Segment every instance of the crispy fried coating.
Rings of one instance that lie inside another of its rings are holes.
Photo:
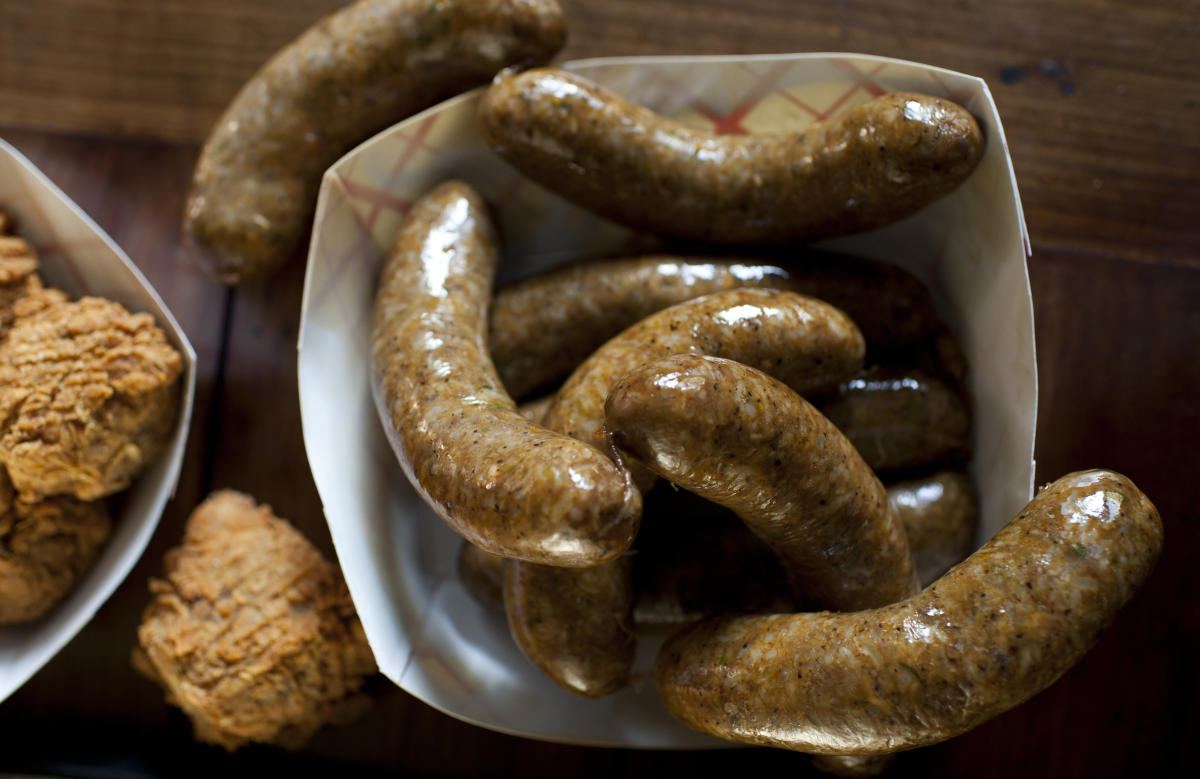
[[[4,234],[4,229],[7,223],[5,214],[0,211],[0,340],[4,340],[16,317],[16,308],[23,299],[40,295],[44,290],[36,273],[38,268],[38,259],[34,250],[22,239]]]
[[[190,517],[182,546],[166,555],[166,580],[151,580],[153,599],[140,625],[133,664],[165,687],[168,701],[180,707],[192,719],[197,739],[233,750],[251,741],[274,743],[291,749],[299,745],[324,724],[345,722],[360,714],[370,701],[359,689],[377,669],[338,567],[323,560],[318,551],[296,530],[245,495],[222,490],[201,504]]]
[[[18,303],[16,320],[0,348],[0,456],[22,500],[33,502],[52,495],[69,494],[83,500],[93,500],[123,489],[163,447],[176,415],[182,359],[148,313],[132,314],[116,302],[90,297],[67,302],[48,290],[43,295]]]
[[[37,620],[46,615],[71,589],[92,563],[109,536],[111,528],[109,512],[103,502],[87,503],[63,496],[31,504],[16,501],[12,484],[0,467],[0,625],[20,624]]]

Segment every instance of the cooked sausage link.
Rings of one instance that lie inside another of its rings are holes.
[[[656,683],[667,710],[690,727],[721,738],[815,753],[878,754],[932,744],[963,733],[1045,689],[1084,655],[1153,568],[1162,545],[1162,523],[1153,504],[1128,478],[1105,470],[1072,473],[1047,486],[982,548],[916,596],[891,605],[855,613],[813,613],[713,618],[677,634],[662,648],[656,663]]]
[[[683,239],[716,243],[780,243],[868,231],[909,215],[959,186],[982,158],[983,136],[974,118],[962,107],[943,99],[911,93],[889,93],[827,121],[793,132],[774,135],[718,135],[690,129],[633,103],[580,76],[545,68],[498,74],[477,109],[486,140],[497,153],[527,176],[579,205],[631,227]]]
[[[862,364],[865,346],[860,332],[844,313],[824,302],[792,293],[762,289],[740,289],[703,296],[654,313],[609,341],[580,366],[564,384],[545,417],[544,425],[607,449],[603,426],[605,400],[618,378],[642,364],[675,354],[696,353],[726,357],[764,370],[803,394],[828,390],[855,373]]]
[[[360,0],[318,22],[272,58],[242,88],[212,130],[201,152],[185,210],[184,233],[188,248],[214,278],[231,284],[263,276],[294,252],[309,227],[323,171],[357,143],[436,102],[483,83],[508,64],[547,62],[565,42],[565,25],[556,0]]]
[[[622,470],[597,449],[524,420],[499,382],[485,346],[487,308],[497,257],[494,229],[481,198],[464,183],[448,181],[416,202],[402,225],[382,271],[374,309],[373,352],[373,392],[380,416],[398,460],[418,492],[449,525],[476,546],[503,556],[569,566],[593,566],[620,556],[634,541],[642,500]]]
[[[626,374],[613,388],[606,405],[605,424],[616,446],[676,485],[733,510],[780,558],[796,598],[809,600],[823,608],[853,610],[888,604],[917,592],[917,578],[904,531],[882,485],[844,437],[797,393],[764,373],[731,360],[695,355],[679,355],[647,364]]]
[[[795,250],[777,258],[657,255],[573,264],[518,281],[498,290],[492,307],[488,343],[505,388],[518,399],[564,378],[595,350],[623,330],[659,310],[704,295],[736,288],[754,287],[788,290],[823,300],[846,312],[859,328],[870,348],[891,348],[920,342],[937,329],[938,321],[928,289],[916,278],[897,266],[854,257],[809,250]]]
[[[905,528],[922,586],[930,584],[952,566],[967,557],[972,549],[978,518],[978,500],[968,475],[957,471],[942,471],[927,477],[902,481],[887,486],[888,498]]]
[[[777,372],[803,388],[828,388],[860,366],[864,349],[861,333],[843,313],[825,303],[788,292],[748,289],[719,293],[692,300],[650,316],[607,343],[581,366],[559,391],[542,421],[547,428],[595,445],[599,451],[609,451],[603,431],[604,399],[618,377],[644,361],[679,352],[712,352],[731,355]],[[617,657],[631,657],[617,633],[610,633],[607,645],[597,636],[576,635],[568,624],[556,625],[550,621],[573,614],[566,605],[557,609],[549,600],[569,604],[586,600],[604,614],[632,613],[632,586],[594,592],[589,572],[554,573],[554,587],[527,587],[515,595],[510,588],[505,597],[511,624],[518,624],[520,613],[540,613],[545,622],[541,634],[513,632],[522,650],[558,684],[579,694],[606,694],[619,686]],[[653,482],[652,475],[639,470],[630,475],[644,490]],[[580,658],[568,666],[555,666],[545,659],[558,655]],[[566,642],[591,639],[596,647],[582,653]],[[626,599],[601,605],[597,600],[603,595]],[[583,661],[603,662],[588,673]],[[605,692],[588,693],[578,679],[591,679],[586,688]],[[526,602],[533,598],[545,599],[547,603]],[[555,649],[554,641],[565,642]]]
[[[869,465],[878,472],[917,467],[937,463],[951,463],[965,458],[970,448],[970,426],[969,413],[962,395],[943,382],[920,371],[889,368],[875,368],[841,385],[832,397],[818,401],[818,408],[855,446]]]
[[[517,643],[529,659],[552,680],[565,689],[580,696],[594,698],[611,694],[625,685],[633,662],[636,646],[632,618],[632,597],[631,556],[623,556],[611,562],[589,568],[564,568],[511,561],[505,581],[505,601],[510,628]]]

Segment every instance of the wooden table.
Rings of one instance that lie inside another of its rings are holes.
[[[856,51],[913,59],[983,76],[990,83],[1005,123],[1033,244],[1031,264],[1040,376],[1038,482],[1085,467],[1110,467],[1130,475],[1154,500],[1164,516],[1166,547],[1153,577],[1089,655],[1050,689],[963,737],[901,757],[892,775],[1051,776],[1200,776],[1200,677],[1200,569],[1192,557],[1200,542],[1200,480],[1195,473],[1200,426],[1200,67],[1196,5],[1188,0],[1119,5],[1095,0],[1004,4],[967,0],[801,3],[784,0],[609,0],[604,3],[562,0],[573,32],[565,57],[628,54]],[[179,217],[199,138],[236,87],[268,53],[338,2],[211,4],[217,11],[241,14],[238,25],[196,24],[174,3],[57,0],[40,4],[0,4],[0,133],[33,160],[128,251],[176,314],[199,353],[197,407],[180,487],[141,563],[85,630],[0,709],[0,768],[104,776],[323,769],[453,776],[649,776],[717,771],[810,771],[802,756],[766,750],[666,753],[580,748],[511,738],[456,722],[381,680],[377,706],[354,726],[324,730],[298,755],[257,747],[234,756],[193,744],[186,720],[130,668],[128,658],[150,576],[160,573],[162,553],[180,539],[187,512],[213,488],[233,486],[270,503],[331,555],[331,544],[302,447],[296,389],[295,346],[303,268],[299,261],[264,285],[229,290],[213,285],[178,258]],[[162,70],[128,61],[136,46],[170,54],[167,71],[191,68],[191,91],[159,90]],[[161,15],[152,32],[129,31],[130,15],[150,8]],[[98,40],[125,54],[102,62],[79,58]],[[114,131],[152,132],[156,126],[178,143],[118,136]],[[227,48],[208,46],[204,35],[220,35]],[[77,134],[59,134],[30,126],[72,128]],[[135,91],[121,78],[142,77]]]

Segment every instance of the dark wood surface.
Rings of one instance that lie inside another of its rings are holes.
[[[1087,466],[1118,469],[1133,478],[1160,508],[1166,529],[1165,551],[1150,581],[1088,656],[1049,690],[963,737],[900,757],[892,772],[942,776],[1200,776],[1200,678],[1200,571],[1192,553],[1200,544],[1200,478],[1195,477],[1200,421],[1200,75],[1195,2],[1116,3],[1093,0],[996,4],[966,0],[806,3],[783,0],[609,0],[604,2],[564,2],[573,34],[566,56],[845,50],[905,57],[984,76],[1003,116],[1030,229],[1040,389],[1037,454],[1039,483]],[[74,641],[0,708],[0,769],[106,776],[339,769],[438,776],[648,776],[716,770],[809,772],[803,756],[760,749],[697,753],[604,750],[547,744],[504,736],[456,722],[383,682],[373,711],[353,726],[324,730],[298,755],[257,747],[232,756],[192,743],[187,722],[129,667],[128,657],[150,576],[160,573],[163,551],[178,542],[187,513],[210,489],[229,486],[251,492],[300,527],[328,555],[332,548],[302,446],[296,390],[295,344],[303,270],[299,261],[263,285],[227,290],[211,284],[177,256],[179,214],[197,147],[106,135],[64,135],[17,127],[10,117],[0,131],[126,248],[172,308],[197,349],[200,367],[196,411],[181,484],[146,554],[125,584]],[[6,63],[0,93],[21,88]]]

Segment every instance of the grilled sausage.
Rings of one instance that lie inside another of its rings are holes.
[[[917,592],[917,578],[904,531],[882,485],[846,439],[805,400],[782,383],[753,368],[729,360],[699,355],[679,355],[647,364],[626,374],[608,395],[604,422],[615,445],[672,483],[733,510],[774,551],[782,563],[795,597],[808,599],[823,608],[854,610],[889,604]]]
[[[964,473],[956,471],[941,471],[931,476],[894,483],[887,487],[888,497],[906,531],[922,586],[932,583],[953,565],[963,560],[971,552],[978,519],[977,498],[969,477]]]
[[[490,315],[489,346],[505,388],[518,399],[562,379],[608,339],[658,310],[707,294],[742,287],[757,287],[787,290],[822,299],[847,313],[862,332],[869,348],[889,348],[917,343],[935,331],[938,321],[929,292],[918,279],[897,266],[854,257],[814,251],[797,251],[778,258],[657,255],[574,264],[518,281],[498,290]]]
[[[873,469],[880,472],[964,459],[970,447],[970,425],[968,411],[962,395],[943,382],[917,370],[875,368],[839,386],[835,395],[818,403],[820,411],[843,432]]]
[[[908,216],[957,187],[974,168],[982,156],[983,140],[978,124],[964,108],[943,99],[910,93],[887,94],[827,121],[793,132],[771,135],[718,135],[690,129],[633,103],[577,75],[545,68],[521,72],[501,71],[483,97],[477,110],[486,140],[499,155],[530,178],[579,205],[628,226],[668,236],[713,243],[779,243],[828,237],[870,230]]]
[[[1082,657],[1152,569],[1162,545],[1162,523],[1154,506],[1128,478],[1106,470],[1070,473],[1046,487],[986,545],[917,596],[889,606],[855,613],[814,613],[715,618],[678,633],[663,647],[656,662],[656,683],[668,710],[691,728],[726,739],[816,753],[878,754],[935,743],[965,732],[1045,689]]]
[[[469,541],[493,554],[567,566],[595,565],[616,558],[630,546],[636,533],[642,500],[625,473],[597,449],[524,420],[502,387],[487,354],[485,342],[487,307],[498,257],[494,228],[479,194],[461,182],[447,182],[417,201],[400,229],[382,271],[374,309],[373,344],[373,395],[388,438],[409,480],[438,515]]]
[[[485,82],[507,64],[547,62],[565,42],[565,25],[556,0],[361,0],[320,21],[272,58],[243,87],[209,134],[196,167],[185,211],[184,236],[190,251],[213,277],[229,285],[266,274],[294,252],[309,227],[323,171],[351,147],[384,128],[443,99]]]

